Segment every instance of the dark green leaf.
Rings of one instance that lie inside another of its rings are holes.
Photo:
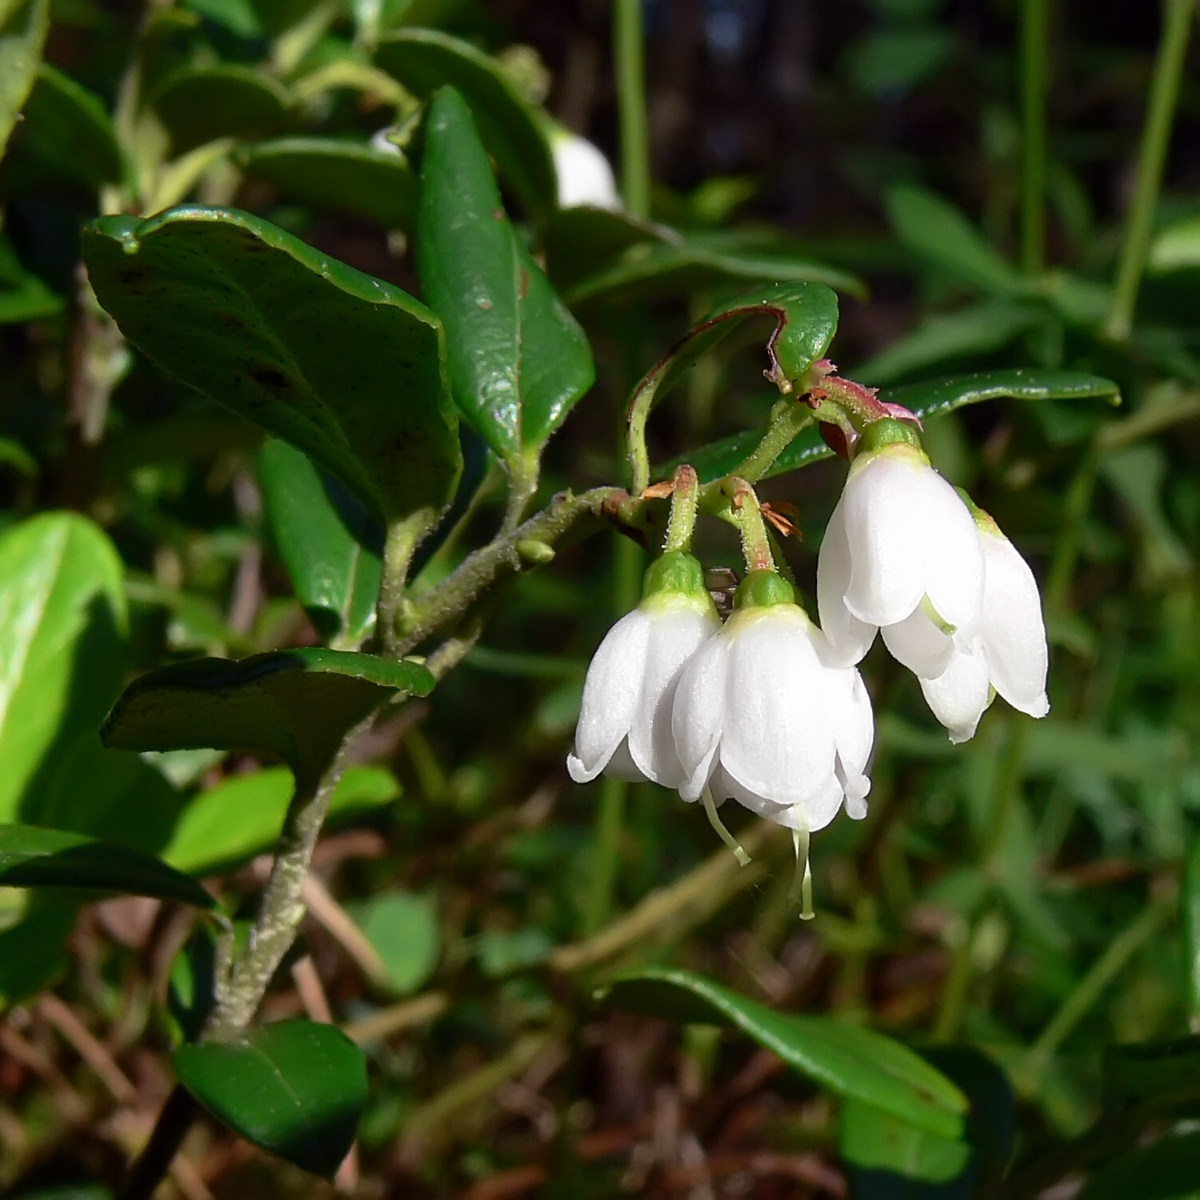
[[[823,284],[863,297],[866,288],[858,278],[842,270],[800,256],[749,249],[726,248],[719,237],[694,235],[678,242],[641,243],[628,250],[617,264],[573,285],[564,297],[573,308],[597,304],[619,307],[665,298],[686,297],[719,289],[727,290],[753,283],[806,281]]]
[[[820,283],[792,283],[746,294],[711,313],[691,330],[639,382],[630,406],[631,419],[644,421],[650,411],[700,357],[730,336],[750,318],[769,317],[776,327],[767,344],[770,367],[766,374],[782,390],[790,390],[794,382],[802,380],[814,362],[825,354],[838,324],[838,304],[835,292]]]
[[[75,922],[78,904],[58,893],[37,891],[23,894],[29,898],[23,905],[16,923],[0,931],[0,1008],[17,1003],[45,987],[66,970],[68,959],[66,944]],[[18,891],[9,895],[22,896]]]
[[[925,421],[970,404],[1001,398],[1033,400],[1062,399],[1094,399],[1116,404],[1121,399],[1115,382],[1082,372],[1033,368],[1020,368],[952,376],[879,391],[879,400],[904,405]],[[750,430],[710,444],[686,456],[705,483],[729,473],[756,447],[766,430]],[[815,427],[808,428],[790,443],[765,476],[771,477],[833,455]],[[656,468],[656,477],[667,477],[682,458]]]
[[[244,660],[196,659],[148,672],[134,681],[116,703],[101,729],[104,742],[113,748],[139,751],[199,748],[235,749],[273,753],[292,767],[299,780],[312,781],[329,764],[343,735],[395,692],[427,695],[434,681],[424,665],[409,661],[396,662],[369,655],[309,648],[258,654]]]
[[[35,80],[49,21],[49,0],[3,0],[0,4],[0,154],[6,145]]]
[[[966,1172],[971,1155],[971,1146],[964,1141],[943,1137],[919,1128],[891,1113],[849,1097],[842,1104],[840,1131],[840,1150],[843,1158],[854,1166],[871,1170],[880,1170],[912,1180],[941,1184],[957,1179]],[[856,1189],[856,1195],[870,1196],[862,1189]]]
[[[798,1071],[839,1094],[878,1108],[940,1138],[959,1138],[968,1102],[958,1088],[912,1050],[878,1033],[830,1018],[779,1013],[691,972],[658,967],[622,975],[599,994],[607,1004],[679,1022],[701,1022],[735,1026]]]
[[[372,632],[381,579],[383,531],[374,519],[337,481],[321,473],[308,457],[286,442],[268,438],[259,455],[258,470],[270,530],[289,573],[297,596],[323,637],[341,649],[356,648]]]
[[[1146,1043],[1111,1046],[1105,1052],[1103,1063],[1103,1082],[1105,1105],[1111,1107],[1150,1100],[1160,1100],[1166,1105],[1177,1099],[1184,1100],[1200,1097],[1200,1034],[1186,1037]]]
[[[364,143],[328,138],[297,136],[261,142],[242,148],[236,159],[247,175],[267,182],[285,196],[319,208],[326,208],[360,216],[385,228],[411,230],[417,203],[417,180],[405,157],[398,151],[379,150]]]
[[[200,67],[187,67],[172,73],[159,86],[150,102],[170,136],[172,151],[178,155],[215,139],[228,137],[243,138],[268,136],[282,132],[292,124],[291,97],[283,85],[263,71],[232,64]]]
[[[543,216],[557,205],[557,179],[550,149],[538,115],[492,58],[465,42],[433,29],[403,29],[381,39],[375,62],[423,100],[449,84],[466,99],[488,152],[495,158],[502,177],[531,216]]]
[[[447,327],[450,375],[456,401],[483,438],[510,463],[539,448],[593,382],[594,368],[587,340],[506,218],[488,159],[464,100],[453,88],[438,91],[427,119],[418,224],[417,265],[427,300]]]
[[[1152,1200],[1187,1200],[1195,1196],[1200,1175],[1200,1133],[1188,1132],[1164,1137],[1154,1145],[1133,1150],[1122,1158],[1095,1172],[1077,1195],[1078,1200]]]
[[[179,871],[199,876],[235,867],[270,849],[278,837],[294,787],[291,771],[283,767],[273,767],[246,774],[229,776],[215,786],[192,797],[180,813],[170,841],[161,857]],[[327,825],[334,826],[355,814],[378,808],[396,800],[401,791],[394,777],[386,768],[352,765],[346,768],[331,797]]]
[[[542,227],[542,244],[547,264],[547,272],[554,286],[564,291],[612,266],[633,246],[679,239],[677,234],[665,227],[634,218],[623,212],[586,205],[554,210]]]
[[[900,184],[889,189],[886,198],[889,220],[902,243],[916,255],[966,284],[986,293],[1010,293],[1020,285],[1021,279],[1015,268],[990,246],[973,224],[953,205],[936,193],[916,185]]]
[[[175,1054],[175,1066],[181,1083],[207,1110],[253,1144],[315,1174],[331,1178],[351,1148],[366,1095],[366,1063],[362,1053],[338,1028],[307,1021],[289,1021],[257,1028],[235,1042],[183,1045]]]
[[[1193,832],[1186,856],[1181,894],[1181,918],[1185,976],[1188,1011],[1192,1018],[1200,1017],[1200,837]]]
[[[110,117],[99,97],[50,65],[43,63],[23,111],[23,119],[17,136],[22,149],[35,157],[57,174],[91,188],[120,181],[124,174],[124,160]]]
[[[43,828],[29,825],[1,824],[0,829],[0,886],[23,887],[65,887],[172,899],[207,908],[214,904],[213,897],[195,881],[155,858],[120,845],[64,830]]]
[[[424,512],[430,525],[451,497],[462,465],[455,421],[445,380],[441,328],[436,316],[404,292],[316,252],[269,223],[237,211],[184,206],[142,221],[126,217],[103,217],[84,230],[83,249],[95,293],[130,340],[163,369],[295,445],[336,476],[386,520]]]

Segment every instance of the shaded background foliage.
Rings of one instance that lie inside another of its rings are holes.
[[[356,1166],[340,1180],[367,1195],[845,1195],[966,1195],[1013,1153],[1023,1163],[1067,1140],[1081,1170],[1143,1132],[1185,1165],[1133,1164],[1166,1197],[1192,1194],[1198,1153],[1178,1113],[1137,1108],[1136,1070],[1101,1064],[1105,1046],[1183,1036],[1198,1016],[1187,860],[1200,804],[1197,573],[1200,508],[1196,238],[1200,92],[1185,70],[1151,259],[1131,339],[1102,336],[1161,19],[1154,4],[1054,4],[1051,12],[1046,274],[1021,291],[1020,79],[1013,4],[890,0],[862,4],[659,2],[645,6],[655,217],[725,251],[804,258],[850,274],[833,356],[849,377],[890,386],[955,371],[1024,366],[1087,369],[1118,381],[1125,409],[1070,402],[984,404],[928,423],[934,461],[1001,522],[1043,580],[1052,644],[1051,716],[1039,725],[991,712],[970,747],[952,749],[924,710],[916,684],[878,654],[866,666],[880,724],[870,819],[835,823],[815,845],[818,920],[795,921],[783,848],[765,840],[753,877],[729,867],[630,944],[618,960],[687,966],[786,1011],[839,1014],[915,1041],[973,1097],[976,1158],[965,1183],[912,1183],[875,1169],[830,1099],[743,1038],[704,1024],[674,1024],[593,1006],[586,984],[605,975],[562,965],[584,938],[674,880],[686,889],[715,846],[700,816],[656,788],[572,788],[562,769],[588,656],[636,580],[636,553],[595,537],[504,589],[481,642],[431,696],[375,730],[336,827],[320,848],[304,943],[332,1016],[367,1046],[372,1067]],[[71,733],[96,726],[121,674],[201,652],[235,656],[318,640],[267,532],[256,430],[137,362],[97,416],[102,374],[118,363],[75,294],[78,233],[108,167],[39,150],[32,113],[5,163],[6,231],[24,271],[67,300],[69,318],[2,328],[0,504],[6,526],[45,508],[76,508],[104,526],[126,565],[111,619],[130,622],[127,662],[107,661],[105,695],[82,704]],[[116,900],[82,910],[64,959],[43,964],[55,990],[30,999],[18,985],[0,1031],[0,1181],[16,1195],[87,1180],[113,1186],[167,1090],[170,1021],[186,1018],[187,973],[176,960],[192,918],[151,900]],[[608,6],[598,3],[415,4],[403,17],[475,39],[485,49],[534,48],[505,61],[554,115],[618,155]],[[634,379],[736,282],[721,274],[663,300],[576,303],[599,361],[599,383],[551,445],[542,492],[616,479],[620,409]],[[173,763],[172,787],[226,799],[170,832],[163,814],[185,801],[153,771],[138,781],[139,811],[160,814],[144,845],[187,871],[226,869],[224,892],[252,898],[272,827],[230,829],[227,817],[287,802],[281,769],[203,756]],[[758,343],[710,355],[651,423],[656,460],[764,421],[772,400]],[[247,181],[235,199],[336,257],[415,292],[412,258],[375,223]],[[112,104],[138,12],[77,2],[56,8],[46,59]],[[209,1125],[195,1132],[173,1185],[188,1195],[301,1195],[322,1187]],[[765,495],[795,504],[805,540],[787,555],[810,596],[816,546],[843,473],[830,462],[768,483]],[[231,5],[198,4],[201,42],[222,61],[258,63],[265,45]],[[267,1000],[270,1018],[319,1010],[322,992],[301,957]],[[367,135],[382,122],[371,102],[338,92],[312,124]],[[959,255],[939,195],[966,214],[984,248]],[[489,537],[503,508],[497,487],[466,528],[467,545]],[[75,917],[73,906],[4,951],[10,964]],[[736,567],[736,546],[712,531],[701,544],[706,561]],[[1086,1196],[1120,1195],[1125,1182],[1094,1173]],[[483,449],[467,437],[468,477],[484,477]],[[1162,1052],[1183,1071],[1198,1053],[1189,1042]],[[902,1147],[936,1179],[936,1149]],[[213,825],[237,845],[212,858]]]

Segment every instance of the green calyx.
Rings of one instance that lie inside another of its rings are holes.
[[[863,432],[856,453],[861,454],[877,451],[889,446],[898,445],[910,446],[923,453],[923,449],[918,432],[912,424],[892,418],[883,418],[868,425]]]
[[[734,600],[735,608],[740,609],[750,607],[769,607],[780,604],[795,604],[795,591],[791,584],[774,571],[765,569],[750,571],[736,590]]]
[[[642,599],[671,594],[709,599],[701,563],[688,552],[680,550],[667,551],[649,565],[643,576]]]

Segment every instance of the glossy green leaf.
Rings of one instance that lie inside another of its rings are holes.
[[[158,86],[150,102],[170,137],[173,153],[180,154],[216,139],[229,137],[242,138],[270,136],[284,131],[292,124],[291,97],[284,86],[263,71],[233,63],[199,67],[186,67],[172,73]]]
[[[901,242],[917,256],[962,282],[985,293],[1011,292],[1021,285],[1021,278],[1016,269],[993,248],[961,211],[941,196],[925,188],[909,184],[900,184],[889,189],[886,195],[886,206],[890,222]]]
[[[618,263],[573,285],[564,297],[573,308],[601,304],[616,308],[667,298],[686,297],[719,289],[727,290],[755,283],[815,282],[862,297],[867,289],[858,278],[845,271],[797,255],[767,252],[756,248],[740,249],[718,235],[691,235],[678,242],[641,243],[627,251]]]
[[[861,1168],[885,1171],[908,1179],[941,1184],[960,1178],[967,1169],[972,1153],[970,1145],[962,1140],[947,1138],[917,1127],[895,1115],[848,1096],[843,1103],[840,1120],[840,1152],[845,1161]]]
[[[0,535],[0,687],[0,821],[55,824],[35,802],[43,781],[82,736],[93,734],[118,688],[125,670],[124,639],[126,615],[121,562],[107,537],[93,523],[75,514],[48,513],[16,525]]]
[[[436,94],[427,117],[416,252],[418,270],[426,298],[446,327],[452,388],[460,408],[491,447],[510,462],[541,446],[594,381],[594,367],[585,335],[558,297],[504,214],[495,180],[466,103],[453,88],[445,88]]]
[[[297,596],[323,638],[341,648],[356,648],[372,632],[382,573],[382,529],[374,519],[337,481],[321,473],[307,456],[286,442],[269,438],[259,454],[258,471],[267,519],[274,541],[288,570]]]
[[[99,97],[47,63],[43,63],[23,111],[23,117],[17,137],[22,149],[58,175],[92,188],[122,180],[125,170],[123,156],[109,115]]]
[[[227,1043],[196,1044],[179,1047],[174,1060],[180,1083],[209,1111],[251,1143],[317,1175],[331,1178],[350,1149],[366,1097],[367,1080],[365,1059],[361,1051],[335,1027],[308,1021],[287,1021],[255,1028],[243,1037]]]
[[[1020,368],[952,376],[899,387],[881,389],[879,400],[904,405],[925,421],[967,405],[993,399],[1008,398],[1028,400],[1099,400],[1115,405],[1121,397],[1115,382],[1083,372],[1034,368]],[[759,429],[737,434],[708,445],[687,456],[705,483],[729,473],[757,446],[766,429]],[[832,456],[833,452],[821,439],[817,428],[809,427],[790,443],[765,476],[771,477]],[[656,468],[656,477],[667,477],[683,457]]]
[[[214,904],[213,897],[194,880],[155,858],[120,845],[64,830],[17,824],[0,824],[0,886],[21,887],[63,887],[173,899],[206,908]]]
[[[407,660],[396,662],[369,655],[309,648],[259,654],[240,661],[203,658],[157,669],[140,676],[125,690],[105,721],[101,733],[106,746],[136,751],[199,748],[236,749],[275,754],[291,767],[299,779],[311,782],[329,764],[344,734],[395,692],[427,695],[434,680],[423,665]]]
[[[386,970],[388,988],[397,996],[413,994],[430,979],[437,965],[440,952],[440,939],[436,905],[432,897],[397,891],[387,891],[374,896],[352,913],[362,931],[378,954]]]
[[[542,216],[557,206],[557,179],[549,145],[539,116],[493,59],[467,43],[437,30],[409,28],[387,35],[379,42],[375,62],[420,98],[428,99],[447,84],[461,94],[469,106],[487,151],[493,156],[503,179],[531,216]]]
[[[295,445],[349,486],[369,507],[388,519],[424,512],[430,525],[452,496],[462,464],[455,419],[445,379],[441,327],[433,313],[400,290],[324,256],[269,223],[239,211],[184,206],[142,221],[126,217],[103,217],[84,230],[83,249],[94,291],[129,339],[159,367]]]
[[[644,422],[650,411],[700,357],[734,333],[750,318],[768,317],[776,326],[767,343],[769,369],[764,373],[782,390],[790,390],[794,382],[802,380],[814,362],[823,357],[838,325],[838,296],[826,285],[815,283],[794,283],[745,294],[712,312],[690,331],[640,380],[630,404],[630,419]]]
[[[248,176],[265,181],[284,196],[321,209],[330,209],[362,217],[387,229],[412,229],[417,201],[417,177],[401,152],[382,150],[363,143],[329,138],[296,136],[255,143],[240,150],[235,159]]]
[[[1140,1200],[1188,1200],[1195,1196],[1200,1178],[1200,1133],[1169,1134],[1150,1146],[1139,1147],[1094,1173],[1077,1195],[1077,1200]]]
[[[653,968],[622,975],[597,995],[610,1005],[674,1021],[732,1025],[803,1074],[839,1094],[881,1110],[937,1136],[951,1140],[961,1136],[967,1101],[959,1089],[912,1050],[878,1033],[826,1017],[804,1016],[778,1012],[691,972],[670,968]]]
[[[3,0],[0,4],[0,154],[6,145],[36,78],[49,21],[49,0]]]
[[[541,241],[549,277],[556,288],[564,291],[613,266],[634,246],[663,242],[678,242],[679,236],[666,227],[632,217],[623,212],[586,205],[554,210],[541,227]]]
[[[245,775],[231,775],[215,786],[192,797],[181,812],[162,858],[177,870],[199,876],[230,869],[270,850],[278,837],[294,787],[292,774],[286,767],[270,767]],[[350,817],[394,802],[401,792],[393,775],[383,767],[352,765],[346,768],[331,797],[327,825],[334,826]]]

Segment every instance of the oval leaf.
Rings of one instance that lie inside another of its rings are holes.
[[[232,137],[260,137],[282,132],[291,124],[291,97],[283,85],[263,72],[233,63],[202,67],[187,67],[170,74],[156,90],[150,102],[171,137],[172,152],[180,154],[217,139]]]
[[[879,1170],[911,1180],[944,1185],[965,1175],[972,1153],[970,1145],[960,1140],[942,1137],[918,1128],[890,1113],[848,1097],[843,1103],[840,1121],[840,1152],[846,1161],[866,1170]],[[855,1194],[869,1200],[871,1189],[858,1188]],[[963,1200],[969,1195],[969,1191],[963,1191]],[[911,1196],[916,1189],[910,1189],[907,1194]]]
[[[541,445],[591,385],[595,371],[585,334],[557,295],[504,214],[495,180],[466,102],[453,88],[444,88],[435,95],[427,121],[416,249],[418,270],[426,298],[445,325],[448,339],[450,376],[455,399],[482,437],[509,463]]]
[[[309,648],[258,654],[240,661],[202,658],[150,671],[134,681],[116,703],[101,729],[102,740],[113,748],[141,751],[205,748],[236,749],[275,754],[291,767],[299,780],[312,781],[327,767],[345,733],[395,692],[428,695],[434,679],[423,665],[409,661],[394,662],[370,655]]]
[[[416,210],[417,180],[405,157],[398,151],[380,150],[364,143],[317,137],[291,137],[256,143],[241,150],[236,159],[247,175],[267,182],[283,195],[314,206],[347,212],[374,222],[387,229],[411,230]]]
[[[319,1176],[331,1177],[351,1148],[366,1096],[367,1080],[365,1058],[355,1044],[333,1026],[306,1021],[288,1021],[262,1027],[233,1042],[180,1046],[174,1060],[180,1083],[209,1111],[251,1143]]]
[[[1078,371],[1023,368],[951,376],[901,387],[880,389],[879,400],[904,405],[925,421],[970,404],[1001,398],[1033,400],[1060,399],[1097,399],[1114,405],[1121,401],[1117,385],[1110,380]],[[687,457],[705,483],[733,471],[755,448],[765,433],[765,428],[737,434],[705,446]],[[832,450],[821,440],[818,430],[812,426],[796,436],[764,476],[769,478],[834,455]],[[655,477],[667,477],[684,458],[656,467]]]
[[[271,849],[277,839],[294,789],[292,774],[286,767],[273,767],[242,775],[233,775],[190,799],[180,814],[162,858],[179,871],[198,876],[234,868]],[[391,772],[382,767],[351,765],[345,770],[330,799],[327,828],[356,814],[396,801],[401,789]]]
[[[538,115],[492,58],[465,42],[433,29],[404,29],[382,38],[376,53],[376,63],[414,93],[425,100],[447,84],[457,90],[469,104],[488,152],[495,158],[502,176],[530,214],[537,217],[554,209],[557,198],[557,178],[550,149]]]
[[[200,884],[154,857],[111,842],[107,842],[69,831],[16,824],[0,826],[0,886],[23,887],[66,887],[177,900],[204,908],[213,907],[215,900]]]
[[[383,530],[337,481],[321,473],[308,457],[286,442],[268,438],[259,455],[258,470],[268,524],[299,599],[323,638],[336,641],[338,648],[356,648],[374,629],[376,605],[381,583]]]
[[[622,975],[597,995],[608,1004],[678,1022],[733,1025],[798,1071],[839,1094],[880,1109],[940,1138],[960,1138],[968,1100],[952,1082],[909,1048],[881,1034],[830,1018],[780,1013],[691,972],[669,968],[655,968]]]
[[[233,210],[183,206],[142,221],[126,217],[100,218],[83,232],[83,250],[95,294],[129,339],[160,368],[295,445],[335,475],[386,520],[425,512],[430,525],[452,496],[462,464],[455,419],[446,384],[440,323],[432,313],[404,292],[323,255],[264,220]]]

